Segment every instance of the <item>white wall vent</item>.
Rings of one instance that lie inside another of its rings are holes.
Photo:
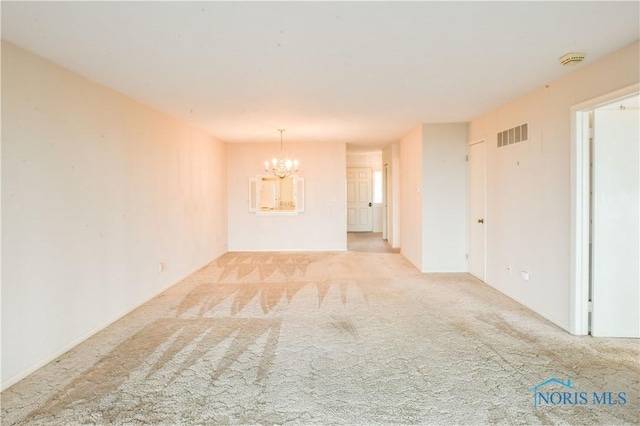
[[[498,148],[517,143],[528,141],[528,123],[525,123],[518,126],[505,130],[501,132],[497,133],[497,146]]]

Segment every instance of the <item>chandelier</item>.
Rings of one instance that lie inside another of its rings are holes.
[[[280,144],[280,158],[275,158],[270,162],[265,160],[265,171],[273,173],[273,175],[281,179],[290,176],[293,171],[298,172],[298,164],[299,164],[297,159],[291,159],[284,157],[283,152],[283,144],[282,140],[285,129],[277,129],[281,133]]]

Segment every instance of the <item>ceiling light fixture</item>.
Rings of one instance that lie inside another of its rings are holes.
[[[273,158],[272,162],[265,161],[265,172],[271,172],[277,177],[281,179],[290,176],[293,171],[297,172],[299,163],[297,159],[289,159],[283,155],[283,133],[286,129],[277,129],[281,133],[280,144],[280,158]]]

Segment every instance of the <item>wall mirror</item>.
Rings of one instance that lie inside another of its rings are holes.
[[[258,176],[249,180],[249,211],[258,214],[276,214],[283,215],[300,213],[304,211],[304,179],[296,176],[292,176],[281,178],[270,176]]]

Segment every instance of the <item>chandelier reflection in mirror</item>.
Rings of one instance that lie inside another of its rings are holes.
[[[270,162],[265,160],[265,171],[273,173],[273,175],[281,179],[291,176],[292,172],[297,172],[299,163],[297,159],[289,159],[283,155],[283,133],[286,129],[277,129],[281,133],[280,144],[280,158],[275,158]]]

